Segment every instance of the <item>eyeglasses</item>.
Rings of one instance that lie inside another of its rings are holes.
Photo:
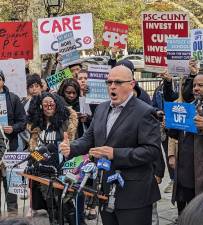
[[[56,108],[54,107],[57,105],[53,102],[44,102],[46,103],[42,103],[43,108],[50,109]]]
[[[127,81],[121,80],[113,80],[115,81],[111,80],[106,80],[105,83],[109,86],[110,86],[114,83],[115,86],[120,86],[124,83],[130,82],[133,80],[125,80]]]

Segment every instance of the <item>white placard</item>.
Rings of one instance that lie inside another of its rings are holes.
[[[13,59],[11,60],[0,60],[0,67],[3,72],[5,76],[5,85],[10,89],[8,90],[14,93],[20,97],[25,97],[27,96],[26,81],[25,64],[25,60],[23,59]]]
[[[73,31],[77,49],[80,50],[85,49],[89,49],[94,48],[93,27],[92,13],[86,13],[84,14],[79,14],[63,16],[62,17],[44,18],[38,19],[38,24],[39,46],[39,50],[40,54],[43,54],[54,53],[58,52],[58,47],[57,36],[62,33],[70,31]]]

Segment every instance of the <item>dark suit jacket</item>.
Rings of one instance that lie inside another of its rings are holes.
[[[161,141],[160,138],[159,123],[153,115],[153,108],[147,104],[133,96],[124,108],[114,124],[107,138],[106,135],[106,124],[110,106],[110,102],[106,102],[99,105],[97,108],[91,124],[87,132],[81,138],[76,140],[71,143],[71,157],[82,154],[87,154],[90,148],[102,146],[110,146],[114,148],[114,159],[112,160],[111,171],[103,177],[103,189],[104,193],[108,193],[109,189],[109,185],[106,184],[106,179],[110,174],[115,173],[115,170],[120,170],[125,182],[124,188],[119,187],[117,188],[116,197],[116,208],[121,209],[140,208],[151,204],[160,199],[160,194],[159,189],[154,177],[154,173],[152,164],[157,158],[159,154]]]

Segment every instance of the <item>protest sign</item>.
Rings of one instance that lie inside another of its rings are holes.
[[[92,13],[85,13],[85,14],[67,15],[68,16],[57,17],[38,19],[38,23],[39,45],[39,50],[40,54],[43,54],[54,53],[58,52],[58,45],[57,36],[62,33],[70,31],[73,31],[73,34],[75,39],[76,47],[78,50],[89,49],[94,48],[93,29]]]
[[[71,64],[74,64],[80,57],[79,51],[77,50],[76,49],[75,39],[74,38],[73,33],[72,31],[61,34],[57,38],[59,46],[59,61],[60,63],[63,68]]]
[[[14,59],[12,60],[0,60],[0,67],[3,72],[5,76],[5,85],[10,89],[8,90],[14,93],[20,97],[26,97],[27,95],[26,77],[25,68],[25,60],[23,59]]]
[[[88,65],[88,92],[86,96],[86,103],[93,104],[98,104],[105,101],[109,100],[108,90],[105,81],[107,78],[107,76],[111,67],[107,65]]]
[[[201,63],[203,63],[203,29],[193,29],[195,30],[191,30],[191,43],[192,57],[197,60]]]
[[[59,71],[52,75],[47,76],[46,80],[50,89],[54,91],[57,91],[60,85],[64,79],[68,78],[72,78],[72,75],[69,68],[66,68],[66,69]]]
[[[145,70],[153,72],[163,72],[167,66],[167,52],[166,48],[167,44],[167,37],[188,37],[189,23],[189,18],[187,13],[181,12],[143,12],[142,15],[142,28],[143,40],[144,50]]]
[[[191,39],[189,38],[168,38],[167,41],[167,57],[168,71],[170,75],[176,76],[189,75],[190,73],[189,65],[189,61],[191,57]]]
[[[186,103],[168,102],[164,102],[165,121],[166,127],[167,128],[183,130],[188,132],[197,133],[197,129],[194,122],[194,118],[196,114],[196,112],[195,105],[193,104]]]
[[[63,174],[67,173],[68,172],[72,172],[70,173],[74,172],[74,170],[78,168],[81,164],[82,163],[87,160],[88,160],[88,155],[80,155],[82,156],[78,156],[73,158],[72,159],[65,162],[62,169],[63,169]]]
[[[12,168],[15,164],[20,162],[28,157],[29,153],[27,152],[6,152],[3,157],[3,162],[6,168],[6,173],[7,181],[9,189],[9,193],[11,193],[19,195],[24,195],[24,192],[26,195],[28,191],[28,187],[23,184],[22,181],[22,176],[21,176],[17,173],[23,172],[27,164],[27,162],[25,162],[13,169]],[[28,182],[26,179],[26,184],[28,184]]]
[[[8,126],[8,119],[7,110],[6,97],[4,93],[1,93],[0,96],[0,125],[3,126]]]
[[[0,34],[1,32],[0,39],[0,50],[1,48],[0,55],[0,59],[11,59],[9,58],[17,59],[21,58],[28,59],[33,59],[33,43],[32,26],[32,22],[0,22]]]
[[[80,113],[90,115],[91,117],[92,114],[89,104],[86,103],[86,97],[84,96],[80,97],[79,98],[80,112]]]
[[[120,23],[110,21],[106,21],[104,27],[103,38],[102,45],[106,46],[107,47],[114,47],[116,46],[122,49],[125,49],[127,44],[128,29],[128,25]]]

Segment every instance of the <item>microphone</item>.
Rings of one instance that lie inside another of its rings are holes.
[[[50,153],[47,148],[48,147],[42,146],[38,148],[37,148],[33,151],[31,152],[29,156],[17,163],[12,167],[14,168],[20,165],[25,162],[31,160],[29,159],[33,159],[38,162],[42,161],[46,161],[51,157]]]
[[[102,182],[104,171],[110,171],[111,165],[111,161],[104,157],[100,158],[97,162],[97,166],[98,170],[99,170],[101,171],[100,176],[98,187],[98,191],[99,191],[101,190]]]
[[[67,172],[65,176],[63,181],[64,185],[64,187],[61,198],[64,199],[64,198],[69,187],[70,187],[78,181],[76,175],[73,174],[69,172]]]
[[[82,174],[84,174],[83,180],[82,181],[79,187],[78,192],[82,192],[81,191],[84,187],[87,181],[91,176],[92,179],[96,179],[98,171],[97,167],[96,167],[95,163],[91,162],[87,164],[82,167],[81,170]]]
[[[107,182],[108,183],[112,183],[110,192],[109,194],[109,198],[107,208],[106,206],[106,211],[110,213],[114,212],[115,206],[115,194],[117,185],[121,186],[122,188],[124,185],[124,181],[121,175],[120,176],[120,171],[116,171],[116,173],[108,177]]]

